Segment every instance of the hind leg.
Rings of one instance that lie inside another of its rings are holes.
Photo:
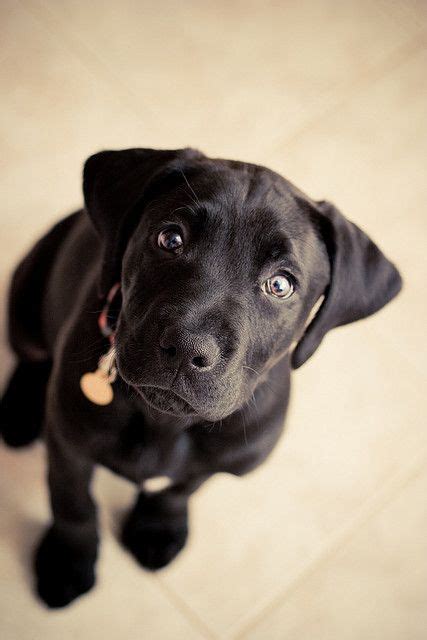
[[[0,432],[6,444],[12,447],[22,447],[32,442],[41,434],[45,401],[46,389],[51,369],[51,361],[35,362],[28,362],[20,361],[12,375],[0,403]]]

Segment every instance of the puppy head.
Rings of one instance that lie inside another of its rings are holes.
[[[279,175],[263,167],[246,163],[210,159],[195,150],[158,151],[144,148],[96,153],[86,163],[84,173],[85,207],[104,243],[104,258],[99,281],[104,296],[115,282],[121,280],[123,301],[116,337],[118,371],[154,408],[177,415],[196,415],[213,421],[229,415],[250,399],[256,386],[266,378],[269,370],[297,344],[292,355],[292,365],[299,368],[314,352],[326,333],[332,328],[368,316],[383,306],[399,292],[401,281],[397,270],[362,231],[350,222],[330,203],[314,202]],[[324,299],[312,323],[305,328],[312,308],[322,295]]]

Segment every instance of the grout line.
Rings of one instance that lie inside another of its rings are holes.
[[[168,585],[160,576],[153,576],[156,580],[157,583],[167,599],[180,611],[190,624],[194,627],[208,640],[217,640],[219,639],[197,613],[188,605],[184,599],[177,594],[175,590]]]
[[[320,551],[305,563],[301,570],[297,572],[290,584],[284,588],[266,604],[260,606],[256,612],[230,629],[227,637],[233,640],[244,640],[248,633],[254,629],[280,606],[287,597],[297,591],[305,582],[328,562],[338,550],[345,547],[359,532],[363,526],[367,524],[390,504],[398,493],[405,489],[407,485],[419,475],[427,461],[427,450],[423,449],[414,456],[410,464],[405,466],[404,470],[395,474],[377,491],[363,505],[358,511],[355,517],[340,527],[323,546]]]
[[[308,131],[314,128],[325,119],[336,113],[342,108],[346,107],[350,100],[367,89],[373,83],[381,79],[388,74],[393,72],[412,58],[422,51],[427,48],[427,30],[423,29],[417,35],[410,38],[402,45],[389,54],[378,66],[368,69],[357,76],[356,83],[352,83],[353,90],[346,91],[346,86],[342,84],[338,90],[345,94],[339,99],[329,103],[324,109],[319,111],[310,118],[292,133],[282,139],[280,143],[271,148],[270,153],[275,154],[279,152],[284,146],[287,148],[298,142],[301,137]]]

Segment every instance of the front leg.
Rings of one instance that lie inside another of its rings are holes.
[[[210,476],[206,474],[193,477],[162,491],[154,492],[141,491],[138,495],[135,505],[126,519],[122,531],[122,541],[124,545],[134,556],[141,565],[151,570],[157,570],[169,564],[184,547],[188,536],[188,503],[190,495]]]
[[[46,436],[49,470],[48,476],[53,522],[43,537],[36,551],[35,564],[38,594],[49,607],[63,607],[92,587],[95,581],[95,566],[98,542],[95,505],[90,494],[89,487],[93,469],[92,463],[84,459],[48,430]]]

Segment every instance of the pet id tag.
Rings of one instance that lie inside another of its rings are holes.
[[[80,380],[80,387],[86,398],[96,405],[103,406],[110,404],[114,396],[112,385],[117,375],[117,371],[114,364],[115,352],[113,346],[109,351],[100,358],[98,364],[98,369],[94,372],[89,372],[83,375]]]

